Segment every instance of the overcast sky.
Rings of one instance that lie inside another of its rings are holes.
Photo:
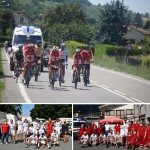
[[[144,12],[149,12],[150,14],[150,0],[124,0],[125,5],[129,7],[129,10],[131,10],[135,12],[146,13]],[[99,4],[103,5],[106,4],[107,1],[108,3],[112,0],[89,0],[91,3],[96,5]]]

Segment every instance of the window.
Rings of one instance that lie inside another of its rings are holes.
[[[124,110],[116,110],[116,116],[120,118],[124,118],[125,115]]]
[[[113,110],[107,110],[106,113],[107,116],[115,116],[115,111]]]
[[[134,115],[134,110],[132,109],[127,109],[126,112],[127,115]]]

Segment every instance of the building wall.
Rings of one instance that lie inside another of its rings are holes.
[[[128,30],[126,37],[126,39],[134,39],[135,40],[135,44],[141,43],[141,41],[145,39],[145,35],[144,35],[140,32],[136,30],[132,29],[130,30]]]

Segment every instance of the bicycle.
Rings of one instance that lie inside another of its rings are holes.
[[[84,86],[88,87],[87,86],[87,85],[89,81],[89,73],[90,69],[89,71],[90,67],[90,63],[84,63],[83,66],[83,76]]]
[[[54,85],[57,80],[59,76],[59,66],[53,65],[51,66],[52,70],[52,75],[51,80],[49,77],[50,86],[53,91],[54,89]]]
[[[41,63],[40,65],[41,61],[40,63],[38,62],[42,60],[37,60],[34,70],[35,79],[36,83],[38,81],[38,77],[41,70]]]
[[[18,81],[18,79],[20,75],[22,72],[22,62],[17,62],[17,66],[15,74],[16,78],[16,84]]]
[[[80,65],[76,65],[78,66],[76,67],[74,77],[75,89],[77,89],[77,83],[80,82]]]
[[[63,82],[64,84],[62,76],[62,70],[64,66],[65,66],[64,70],[66,67],[66,71],[68,68],[68,64],[66,63],[67,64],[62,63],[59,68],[59,85],[60,87]]]
[[[26,77],[25,81],[26,79],[26,83],[27,89],[29,87],[29,83],[33,75],[33,64],[28,64],[27,67],[26,73]]]

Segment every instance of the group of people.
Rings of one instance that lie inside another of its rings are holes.
[[[26,43],[23,47],[23,45],[19,45],[19,48],[14,50],[13,51],[13,61],[15,62],[14,71],[14,79],[16,78],[15,74],[18,64],[24,68],[23,71],[23,81],[26,85],[26,71],[28,66],[30,65],[35,66],[35,64],[38,64],[40,66],[42,59],[43,54],[47,52],[45,50],[42,46],[42,42],[38,40],[36,45],[35,45],[31,43],[31,39],[29,37],[26,39]],[[68,65],[68,50],[66,50],[66,45],[63,41],[60,45],[61,46],[54,46],[51,50],[50,48],[48,65],[49,75],[49,79],[53,78],[52,77],[52,67],[55,65],[61,67],[61,71],[60,72],[62,80],[62,84],[63,83],[65,82],[64,77],[65,79],[65,66]],[[80,73],[82,69],[82,67],[83,63],[84,64],[88,65],[89,70],[88,75],[90,75],[90,61],[94,62],[94,57],[92,52],[90,49],[89,45],[84,45],[86,46],[82,49],[84,50],[78,49],[76,49],[74,54],[73,57],[73,76],[72,83],[74,83],[74,79],[75,71],[78,67],[79,71]],[[88,78],[88,82],[89,84],[89,80]]]
[[[26,118],[23,122],[21,116],[18,121],[15,124],[11,118],[10,123],[7,123],[7,120],[1,127],[1,131],[2,135],[1,144],[4,144],[4,140],[6,139],[6,144],[8,144],[9,134],[10,136],[11,143],[23,142],[27,144],[26,147],[27,149],[30,145],[34,145],[36,149],[37,148],[40,148],[41,145],[44,150],[45,145],[46,146],[47,146],[49,150],[53,145],[59,146],[61,137],[63,138],[64,143],[67,143],[68,139],[67,136],[69,129],[69,125],[65,120],[63,123],[58,119],[57,118],[55,122],[53,122],[50,117],[49,120],[42,124],[36,119],[36,121],[31,123],[30,124]]]
[[[97,125],[93,123],[88,125],[88,127],[85,127],[84,124],[82,124],[79,130],[79,142],[81,146],[86,145],[90,146],[95,145],[97,146],[106,145],[106,149],[107,148],[112,145],[113,146],[117,146],[119,149],[120,145],[122,148],[126,147],[127,149],[132,148],[132,150],[133,150],[137,147],[138,147],[145,150],[148,148],[146,147],[150,147],[150,125],[137,122],[125,121],[120,124],[114,124],[113,122],[109,124],[110,123],[102,124],[98,124],[98,127]]]

